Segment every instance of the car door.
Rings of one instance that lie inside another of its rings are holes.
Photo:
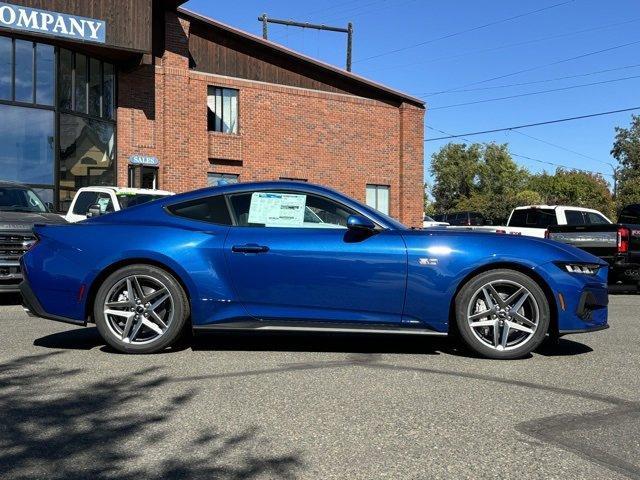
[[[406,285],[407,268],[406,249],[403,239],[397,231],[380,229],[374,232],[358,233],[346,228],[348,217],[356,212],[350,208],[329,198],[301,191],[252,191],[228,196],[235,223],[229,230],[224,249],[236,294],[250,315],[262,320],[340,321],[347,322],[397,323],[401,321]]]

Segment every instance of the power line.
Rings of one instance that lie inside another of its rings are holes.
[[[516,47],[533,44],[545,41],[568,37],[592,32],[620,26],[640,21],[640,17],[639,18],[612,23],[575,31],[552,35],[529,40],[505,44],[489,48],[469,51],[451,55],[446,55],[426,60],[416,61],[399,65],[380,67],[366,70],[369,72],[375,72],[393,69],[397,69],[432,63],[445,60],[451,60],[464,57],[471,55],[476,55]]]
[[[447,93],[471,86],[480,84],[529,72],[543,68],[560,64],[575,60],[580,59],[614,50],[634,45],[639,44],[640,40],[635,41],[595,51],[589,52],[576,56],[524,69],[506,74],[477,81],[437,92],[433,94],[438,94]]]
[[[524,93],[507,96],[493,98],[475,101],[453,104],[436,107],[432,107],[428,110],[436,110],[473,105],[497,101],[512,99],[549,93],[569,90],[573,89],[606,84],[640,78],[640,74],[635,76],[631,76],[608,80],[583,84],[575,85],[540,91]]]
[[[640,67],[640,64],[634,64],[625,66],[578,74],[545,79],[533,81],[499,85],[473,88],[468,89],[453,90],[447,93],[458,93],[490,90],[515,87],[521,86],[525,86],[543,83],[547,83],[569,79],[598,75],[598,74],[631,69]],[[416,96],[424,96],[425,98],[438,95],[438,93],[423,93]]]
[[[566,5],[575,1],[576,0],[569,0],[542,8],[527,12],[514,16],[494,21],[467,29],[452,33],[439,37],[404,47],[385,52],[358,60],[356,63],[364,62],[373,59],[411,49],[438,41],[450,38],[489,27],[495,25],[538,13],[555,8]]]
[[[600,172],[583,169],[578,168],[547,161],[521,154],[509,150],[509,154],[516,157],[526,159],[534,162],[551,166],[573,170],[581,171],[587,173],[613,177],[613,175]],[[429,125],[425,125],[429,129],[447,135],[451,135],[450,139],[451,138],[457,137],[469,142],[469,143],[473,143],[472,141],[462,136],[458,136],[442,130],[436,128]]]
[[[511,131],[519,129],[545,125],[559,123],[576,120],[589,118],[613,114],[634,111],[640,109],[640,106],[628,108],[596,113],[572,117],[539,122],[535,123],[506,127],[482,131],[473,132],[457,135],[451,135],[444,137],[425,139],[426,142],[456,138],[461,138],[467,136],[472,136],[490,133],[493,133],[505,131]]]
[[[588,159],[607,165],[610,165],[610,162],[606,162],[596,158],[568,148],[539,138],[525,133],[517,130],[512,131],[518,134],[529,138],[542,143],[559,149],[579,156]]]

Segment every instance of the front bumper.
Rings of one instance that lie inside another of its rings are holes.
[[[65,317],[48,314],[43,308],[26,280],[24,280],[19,286],[19,290],[22,296],[23,302],[23,308],[28,315],[32,317],[38,317],[50,320],[82,326],[86,326],[86,321],[81,321]]]

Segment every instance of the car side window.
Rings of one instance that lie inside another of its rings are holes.
[[[95,205],[97,202],[98,195],[97,192],[92,192],[86,191],[80,193],[77,198],[72,211],[73,214],[82,215],[86,215],[90,206]]]
[[[587,212],[586,215],[587,219],[587,223],[591,225],[598,225],[609,224],[609,223],[603,216],[593,212]]]
[[[583,214],[583,212],[579,211],[570,210],[566,210],[565,213],[566,218],[568,226],[569,225],[583,225],[585,224],[585,220]]]
[[[217,196],[208,197],[185,202],[166,207],[168,211],[177,216],[200,221],[222,225],[232,225],[232,221],[227,206],[225,199],[223,195],[215,195]]]
[[[230,202],[234,212],[237,226],[293,228],[347,228],[347,218],[357,212],[348,207],[326,198],[301,192],[258,191],[239,194],[230,196]]]

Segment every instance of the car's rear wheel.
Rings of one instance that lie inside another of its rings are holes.
[[[94,304],[94,316],[99,333],[109,345],[122,352],[131,353],[152,353],[160,351],[170,346],[178,339],[189,316],[189,305],[185,292],[177,280],[167,272],[154,266],[146,265],[129,265],[118,270],[107,277],[97,291]]]
[[[466,283],[456,298],[455,306],[456,321],[459,333],[464,343],[474,351],[483,356],[496,359],[508,359],[521,358],[537,348],[544,339],[550,325],[550,307],[546,296],[538,283],[530,277],[518,271],[506,269],[497,269],[481,273]]]

